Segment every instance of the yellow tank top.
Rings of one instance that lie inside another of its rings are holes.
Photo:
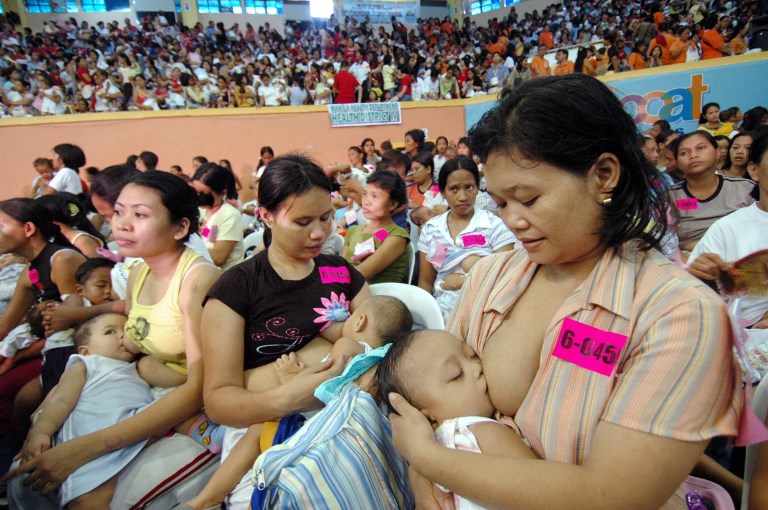
[[[150,269],[145,263],[136,268],[138,272],[131,295],[131,307],[125,327],[126,338],[144,353],[150,355],[175,371],[187,375],[186,348],[184,330],[184,320],[178,304],[180,289],[184,277],[198,259],[203,259],[200,255],[190,249],[186,248],[180,259],[175,272],[163,297],[158,303],[151,305],[138,304],[138,297]]]

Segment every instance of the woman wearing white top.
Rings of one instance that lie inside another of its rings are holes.
[[[40,90],[37,96],[43,100],[40,109],[41,115],[59,115],[65,113],[66,109],[64,101],[64,95],[60,87],[54,85],[49,75],[41,72],[38,77]]]
[[[98,112],[107,111],[117,111],[119,108],[118,100],[123,97],[121,90],[116,86],[112,82],[105,71],[101,70],[97,70],[94,74],[94,79],[96,83],[96,87],[94,93],[94,103],[93,110]]]
[[[201,235],[215,265],[225,270],[241,262],[244,256],[242,219],[239,210],[227,202],[227,193],[235,190],[235,182],[233,173],[225,168],[213,163],[205,163],[197,169],[191,184],[198,194],[198,203],[201,211]]]
[[[497,252],[508,251],[514,247],[515,237],[504,225],[499,217],[475,206],[480,178],[477,166],[469,157],[460,156],[452,159],[443,166],[438,181],[440,192],[446,199],[450,207],[448,211],[431,219],[422,227],[418,244],[420,261],[419,286],[434,295],[446,321],[450,314],[471,267],[481,258]]]
[[[40,195],[50,194],[58,192],[67,192],[77,195],[83,192],[82,183],[78,174],[78,169],[82,167],[86,164],[86,160],[85,155],[80,147],[66,143],[57,145],[53,149],[52,163],[54,172],[54,178],[45,186],[40,185]]]

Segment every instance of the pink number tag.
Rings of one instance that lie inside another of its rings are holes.
[[[35,285],[39,283],[40,279],[38,271],[35,269],[30,269],[29,272],[29,276],[31,284]]]
[[[384,229],[380,229],[373,234],[376,239],[380,242],[384,242],[384,240],[388,237],[389,233],[388,231]]]
[[[464,247],[468,248],[472,246],[486,246],[487,242],[486,237],[482,234],[469,234],[462,236],[462,242]]]
[[[373,238],[370,238],[365,241],[355,244],[353,255],[351,261],[358,261],[363,259],[375,252],[375,244]]]
[[[209,235],[210,235],[211,231],[208,227],[206,227],[202,230],[201,235],[202,237],[208,239]]]
[[[350,283],[351,281],[349,270],[347,267],[320,266],[318,269],[322,284],[341,283]]]
[[[444,244],[438,242],[434,254],[427,260],[437,268],[441,268],[445,261],[447,255],[448,249]]]
[[[358,218],[358,215],[356,210],[347,210],[344,214],[345,222],[346,220],[347,225],[350,225],[356,222]]]
[[[680,199],[674,200],[679,210],[693,210],[698,209],[698,198],[687,198],[685,199]]]
[[[611,376],[616,368],[620,352],[627,342],[627,336],[599,329],[565,317],[553,354],[556,357],[591,371],[607,376]]]

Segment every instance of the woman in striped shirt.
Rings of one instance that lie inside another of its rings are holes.
[[[499,206],[499,215],[524,249],[489,256],[476,263],[457,301],[446,329],[466,341],[480,355],[491,401],[505,420],[529,441],[538,461],[450,450],[435,443],[428,421],[400,395],[388,396],[397,413],[391,416],[395,444],[410,463],[419,508],[436,508],[430,481],[480,505],[491,507],[536,508],[687,508],[678,488],[713,436],[735,435],[741,403],[727,313],[721,300],[709,289],[666,260],[656,249],[666,227],[664,196],[651,193],[655,170],[642,154],[635,125],[610,90],[595,79],[579,73],[536,80],[504,94],[495,108],[470,131],[470,146],[484,160],[488,191]],[[490,443],[482,451],[503,451]]]

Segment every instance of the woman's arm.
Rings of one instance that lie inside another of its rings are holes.
[[[419,258],[420,262],[419,267],[419,276],[418,287],[423,289],[432,294],[434,290],[434,283],[436,279],[437,272],[432,264],[427,259],[427,255],[423,252],[419,252]]]
[[[215,265],[220,266],[227,262],[236,244],[236,241],[231,241],[224,240],[220,241],[215,241],[213,249],[209,249],[209,253]]]
[[[694,466],[707,441],[687,442],[648,434],[601,421],[596,430],[589,454],[583,465],[504,457],[492,454],[477,454],[441,447],[434,439],[431,426],[423,414],[409,404],[400,396],[395,396],[391,401],[397,412],[390,415],[395,445],[414,469],[423,476],[480,505],[499,508],[516,507],[533,509],[570,508],[575,509],[660,508]]]
[[[341,369],[328,362],[309,368],[306,376],[294,378],[284,385],[263,392],[250,392],[244,388],[244,373],[243,368],[245,319],[225,304],[215,299],[209,299],[204,308],[202,318],[203,355],[205,359],[204,400],[208,416],[217,423],[237,427],[243,427],[276,419],[300,410],[311,408],[317,404],[312,393],[319,384],[333,376]]]
[[[376,250],[355,268],[369,281],[374,277],[387,268],[406,252],[408,239],[402,237],[389,235]]]
[[[188,369],[187,381],[143,411],[132,417],[117,424],[59,445],[13,471],[9,476],[30,473],[24,484],[45,487],[40,492],[45,495],[52,492],[77,468],[106,453],[123,448],[144,439],[166,433],[172,427],[190,416],[202,407],[203,370],[200,343],[200,325],[203,297],[221,273],[217,268],[205,264],[192,269],[181,288],[179,296],[179,307],[184,317],[184,328]]]

